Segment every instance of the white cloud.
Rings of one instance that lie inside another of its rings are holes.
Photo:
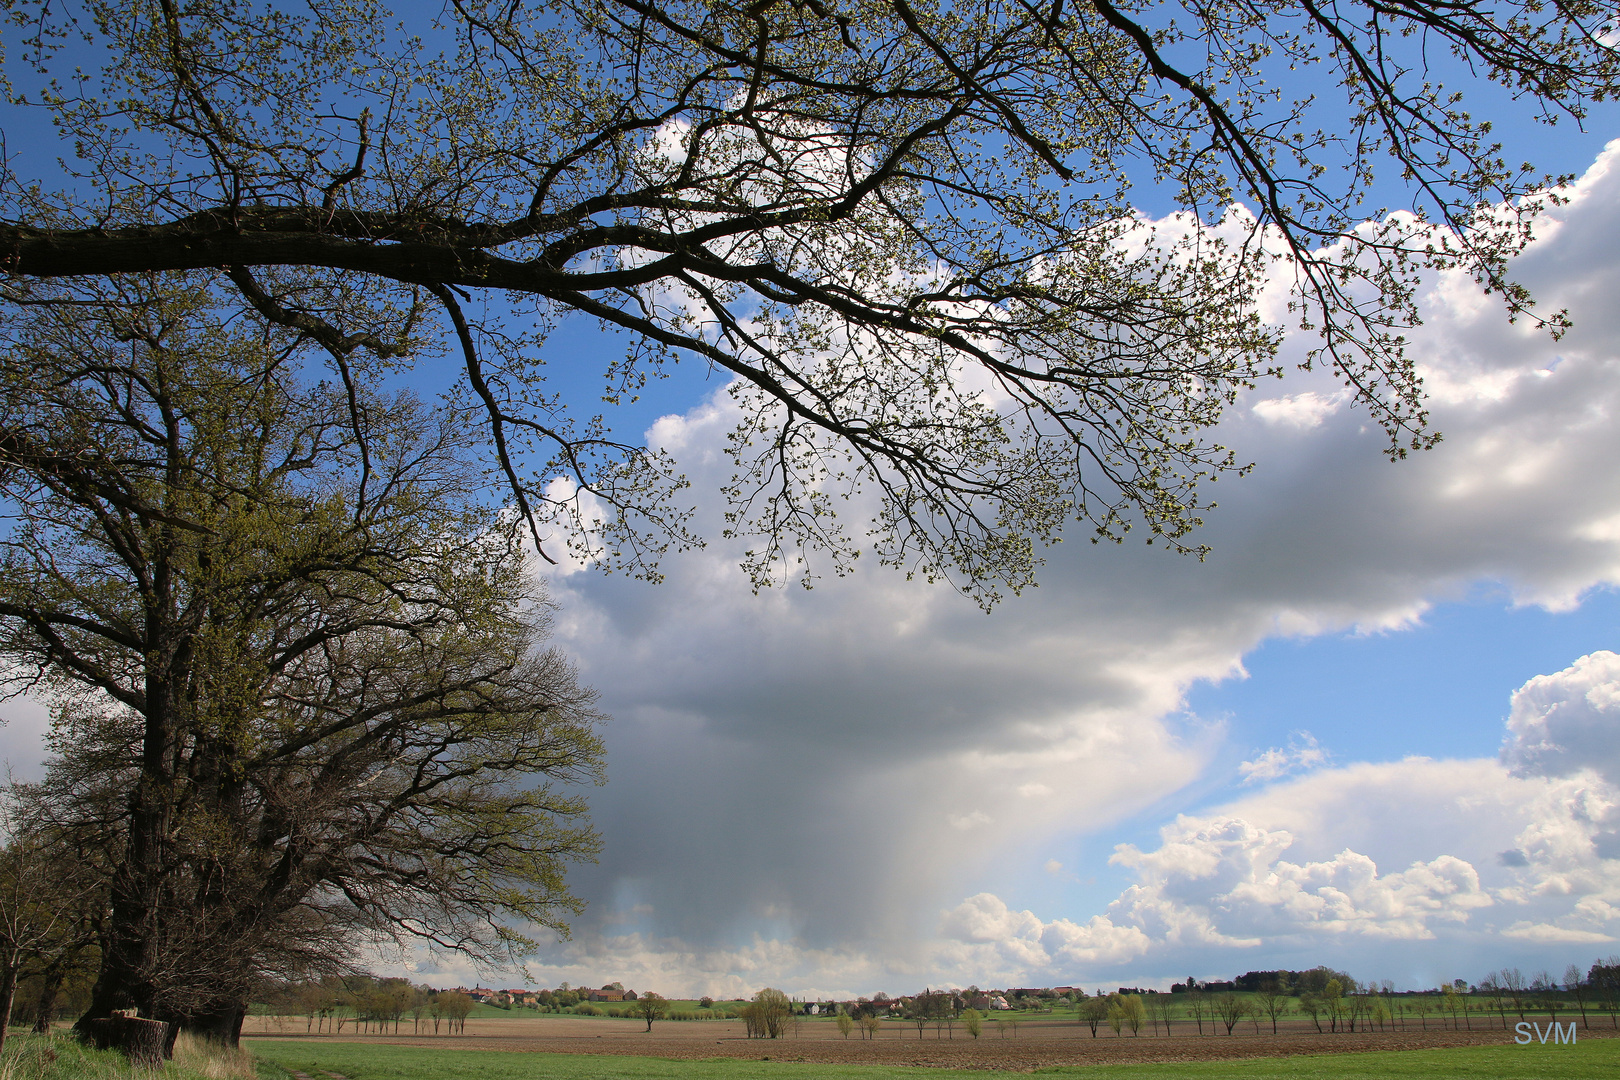
[[[945,939],[977,947],[971,955],[987,971],[1015,970],[1042,974],[1079,965],[1090,967],[1123,963],[1145,952],[1151,942],[1137,926],[1117,926],[1108,918],[1100,914],[1081,924],[1063,918],[1046,923],[1029,911],[1013,911],[995,894],[979,893],[944,913],[939,931]]]
[[[1533,678],[1514,694],[1502,757],[1516,775],[1567,776],[1589,769],[1613,783],[1620,783],[1620,654],[1602,650],[1581,658],[1561,672]]]
[[[1238,816],[1205,818],[1182,818],[1162,831],[1162,847],[1148,854],[1122,844],[1112,860],[1136,870],[1142,882],[1114,904],[1115,915],[1155,930],[1159,939],[1249,945],[1292,934],[1355,934],[1402,939],[1430,939],[1434,921],[1466,922],[1470,911],[1493,902],[1481,889],[1477,873],[1468,862],[1446,854],[1382,876],[1372,858],[1348,848],[1328,859],[1293,862],[1282,857],[1295,840],[1286,830],[1268,830]]]
[[[1589,931],[1570,929],[1544,924],[1534,924],[1520,921],[1502,932],[1505,936],[1533,942],[1540,944],[1563,944],[1567,943],[1598,944],[1613,942],[1615,938],[1610,935]]]
[[[1346,390],[1326,395],[1315,391],[1261,400],[1250,406],[1252,412],[1269,424],[1303,430],[1316,428],[1348,402],[1351,396]]]
[[[1241,762],[1238,769],[1245,783],[1272,781],[1292,773],[1317,767],[1325,763],[1328,755],[1309,732],[1300,732],[1292,739],[1286,748],[1272,747],[1253,760]]]

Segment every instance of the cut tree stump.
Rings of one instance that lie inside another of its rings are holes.
[[[96,1049],[115,1049],[121,1051],[134,1065],[159,1066],[170,1054],[169,1024],[162,1021],[116,1015],[111,1017],[87,1021],[82,1026],[86,1035]]]

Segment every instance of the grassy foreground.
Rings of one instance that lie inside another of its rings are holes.
[[[1009,1074],[972,1070],[716,1059],[692,1061],[659,1058],[445,1050],[369,1044],[324,1043],[320,1045],[254,1039],[250,1047],[261,1062],[261,1076],[270,1077],[274,1069],[298,1070],[317,1077],[334,1072],[354,1080],[564,1080],[939,1080]],[[1080,1076],[1087,1080],[1421,1080],[1611,1080],[1620,1074],[1620,1040],[1593,1040],[1573,1046],[1494,1046],[1408,1051],[1392,1051],[1217,1062],[1066,1067],[1037,1070],[1043,1074]]]
[[[1620,1074],[1620,1041],[1592,1040],[1573,1046],[1519,1046],[1514,1044],[1406,1051],[1390,1051],[1198,1063],[1116,1065],[1038,1070],[1043,1073],[1083,1074],[1086,1080],[1318,1080],[1499,1080],[1608,1080]]]
[[[118,1051],[97,1051],[86,1048],[66,1033],[56,1032],[48,1035],[14,1032],[7,1037],[0,1059],[0,1080],[261,1080],[260,1070],[249,1052],[234,1052],[184,1036],[177,1041],[174,1059],[158,1070],[135,1067]],[[265,1075],[274,1079],[285,1075],[278,1067],[270,1066]]]

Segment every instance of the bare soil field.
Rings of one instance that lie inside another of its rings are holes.
[[[409,1020],[402,1022],[399,1035],[305,1034],[303,1018],[251,1018],[242,1035],[308,1041],[370,1042],[445,1049],[647,1056],[680,1059],[726,1058],[823,1063],[901,1065],[1024,1071],[1048,1066],[1182,1062],[1501,1044],[1510,1042],[1513,1034],[1498,1027],[1487,1030],[1420,1030],[1318,1034],[1309,1023],[1290,1022],[1274,1037],[1267,1026],[1259,1036],[1247,1023],[1248,1034],[1198,1036],[1190,1023],[1172,1036],[1115,1036],[1105,1026],[1094,1039],[1088,1027],[1071,1020],[1023,1020],[1015,1033],[998,1031],[993,1020],[986,1022],[980,1039],[972,1040],[958,1022],[953,1037],[930,1028],[919,1041],[916,1026],[889,1023],[877,1039],[843,1038],[829,1021],[800,1022],[797,1031],[777,1040],[747,1039],[741,1021],[658,1021],[649,1034],[642,1020],[558,1017],[469,1020],[465,1035],[411,1034]],[[1620,1032],[1595,1027],[1580,1032],[1580,1039],[1615,1038]]]

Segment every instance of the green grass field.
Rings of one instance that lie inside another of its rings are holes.
[[[1012,1076],[987,1071],[712,1059],[694,1062],[659,1058],[445,1050],[377,1045],[330,1043],[318,1045],[255,1040],[249,1045],[261,1062],[262,1078],[291,1075],[280,1070],[297,1070],[316,1076],[332,1071],[354,1080],[607,1080],[944,1080],[948,1077]],[[1500,1046],[1313,1056],[1207,1063],[1069,1067],[1039,1070],[1046,1075],[1081,1075],[1087,1080],[1427,1080],[1611,1080],[1620,1074],[1620,1040],[1592,1040],[1573,1046]]]
[[[1203,1063],[1081,1067],[1040,1070],[1052,1074],[1083,1074],[1089,1080],[1272,1080],[1437,1080],[1559,1080],[1610,1080],[1620,1074],[1620,1044],[1612,1040],[1590,1040],[1575,1046],[1505,1045],[1410,1051],[1392,1051]]]

